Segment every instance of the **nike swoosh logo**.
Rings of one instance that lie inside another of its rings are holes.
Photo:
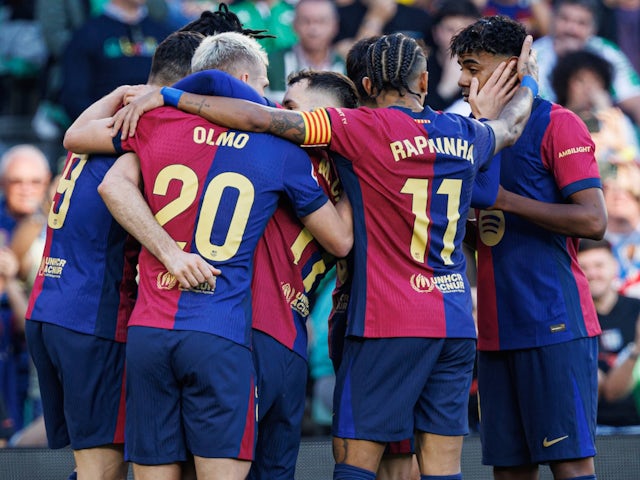
[[[552,440],[547,440],[546,436],[543,440],[543,447],[549,447],[562,441],[569,437],[566,434],[565,436],[559,437]]]

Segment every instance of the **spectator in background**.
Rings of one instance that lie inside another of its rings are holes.
[[[636,325],[640,317],[640,299],[620,295],[617,290],[619,268],[608,241],[584,239],[580,241],[577,260],[589,283],[589,289],[595,305],[602,333],[599,339],[599,384],[603,384],[610,370],[616,364],[619,353],[635,338]],[[597,420],[599,433],[613,433],[622,431],[620,427],[636,426],[632,431],[640,432],[640,417],[631,394],[616,400],[611,400],[605,395],[599,396]],[[628,434],[631,429],[626,429]]]
[[[556,96],[551,84],[551,73],[559,58],[567,53],[585,48],[601,56],[611,63],[613,67],[613,87],[612,92],[614,103],[632,118],[636,125],[640,125],[640,78],[623,52],[613,43],[595,35],[598,23],[598,5],[597,0],[557,0],[554,7],[554,12],[550,34],[535,41],[533,47],[538,56],[540,91],[542,97],[551,101],[556,101]]]
[[[28,394],[29,376],[29,365],[24,338],[24,290],[17,277],[19,267],[18,260],[9,247],[18,223],[38,212],[43,204],[50,179],[49,162],[39,149],[31,145],[18,145],[5,152],[0,161],[0,180],[4,193],[4,197],[0,205],[0,284],[0,386],[3,399],[15,429],[19,430],[23,427],[25,402]]]
[[[202,13],[215,10],[219,2],[206,0],[167,0],[166,2],[167,10],[167,23],[175,30],[179,29],[186,24],[199,18]]]
[[[230,4],[230,10],[237,15],[243,26],[248,29],[265,31],[274,36],[265,39],[260,42],[264,49],[269,53],[278,50],[291,48],[296,43],[297,39],[293,26],[294,12],[294,8],[292,4],[284,0],[244,0]]]
[[[501,15],[509,17],[521,23],[525,26],[527,32],[537,38],[548,34],[551,21],[552,9],[551,4],[551,0],[477,0],[481,6],[482,16]]]
[[[557,97],[557,102],[576,113],[587,125],[596,146],[595,154],[602,173],[606,173],[607,163],[617,163],[637,159],[639,152],[638,139],[633,123],[619,108],[614,106],[611,95],[613,72],[611,64],[599,55],[588,50],[577,50],[564,55],[552,71],[552,85]]]
[[[349,50],[354,43],[365,38],[383,34],[402,33],[414,39],[429,43],[430,39],[431,17],[429,12],[425,9],[414,5],[409,2],[390,0],[336,0],[340,21],[338,34],[336,38],[336,49],[345,59]]]
[[[89,18],[99,16],[108,0],[34,0],[34,17],[41,28],[43,37],[48,53],[48,59],[45,74],[43,75],[42,96],[32,124],[36,134],[43,140],[58,139],[71,122],[59,102],[60,91],[62,84],[62,62],[63,54],[74,32],[82,27]],[[168,17],[169,9],[164,0],[148,0],[147,5],[150,16],[159,21],[165,21]]]
[[[457,84],[460,74],[460,67],[455,56],[451,55],[450,46],[451,38],[464,28],[477,20],[481,15],[476,5],[470,0],[450,0],[442,3],[433,16],[433,23],[431,31],[433,43],[429,56],[428,68],[429,72],[428,103],[434,110],[444,110],[458,100],[461,96],[461,87]]]
[[[38,77],[44,68],[47,60],[47,52],[39,24],[34,20],[33,1],[28,0],[22,1],[0,0],[0,87],[4,91],[12,92],[10,96],[4,95],[0,102],[0,112],[23,115],[32,113],[35,109],[38,93]]]
[[[612,9],[613,22],[615,33],[615,40],[627,57],[628,57],[636,72],[640,72],[640,0],[608,0],[606,3],[608,7]]]
[[[293,27],[299,41],[289,49],[275,51],[269,54],[269,89],[268,96],[275,101],[280,101],[286,89],[286,83],[288,76],[292,73],[307,69],[312,70],[332,71],[344,74],[345,68],[344,61],[332,47],[333,40],[337,32],[339,18],[333,0],[300,0],[296,6]]]
[[[74,33],[65,50],[62,72],[61,102],[69,118],[74,119],[86,108],[103,96],[121,85],[145,83],[150,69],[152,56],[158,44],[171,32],[168,27],[148,16],[144,0],[111,0],[104,6],[104,11],[100,16],[90,19],[78,30]]]
[[[608,215],[608,222],[605,237],[612,245],[613,252],[619,264],[620,269],[621,291],[628,295],[640,297],[640,170],[635,162],[627,162],[613,166],[615,174],[603,182],[605,203]]]
[[[601,389],[602,395],[610,401],[614,401],[631,394],[635,402],[636,411],[640,413],[640,363],[638,359],[640,355],[640,319],[636,324],[636,328],[634,341],[628,344],[620,353],[615,364],[607,376],[602,383]]]

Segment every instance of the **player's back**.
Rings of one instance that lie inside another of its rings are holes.
[[[32,290],[26,318],[59,325],[75,331],[121,341],[125,341],[127,321],[134,304],[136,291],[135,270],[139,246],[113,218],[97,192],[97,188],[107,171],[115,161],[115,157],[98,155],[87,156],[69,153],[55,193],[48,217],[45,248]]]
[[[139,156],[147,201],[159,222],[186,251],[197,253],[222,270],[213,289],[207,283],[187,291],[182,291],[160,262],[143,249],[140,258],[140,296],[130,324],[162,328],[193,330],[218,334],[239,343],[249,344],[251,305],[250,285],[255,247],[277,205],[281,193],[285,193],[292,199],[297,216],[308,215],[326,202],[326,197],[311,174],[311,166],[308,157],[299,147],[270,135],[234,131],[211,124],[196,116],[189,115],[170,108],[161,108],[144,116],[135,135],[122,145],[126,148],[131,147]]]
[[[456,116],[438,114],[427,108],[421,114],[398,108],[327,110],[331,120],[331,137],[330,150],[342,156],[344,160],[336,159],[341,178],[354,210],[355,231],[353,288],[349,308],[349,333],[373,337],[412,336],[433,337],[474,337],[469,288],[465,275],[464,257],[460,248],[475,172],[493,155],[494,141],[490,129],[475,121]]]

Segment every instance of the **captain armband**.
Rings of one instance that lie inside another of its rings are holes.
[[[302,146],[325,146],[329,144],[331,139],[331,125],[328,113],[325,109],[320,108],[310,112],[301,112],[303,119],[305,130],[305,137]]]

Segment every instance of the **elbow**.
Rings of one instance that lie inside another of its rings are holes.
[[[65,133],[63,140],[63,145],[66,150],[76,153],[87,153],[80,151],[80,146],[81,146],[78,142],[76,137],[72,129],[68,129]]]
[[[109,176],[107,172],[107,175],[103,178],[102,182],[98,185],[97,190],[104,203],[108,208],[108,203],[109,197],[111,190],[111,186]]]
[[[354,238],[352,233],[340,237],[335,240],[332,244],[328,250],[333,256],[340,258],[346,257],[352,249],[353,245]]]
[[[604,236],[606,230],[607,224],[607,217],[606,210],[602,212],[597,214],[592,215],[585,223],[586,228],[583,237],[594,240],[601,240]]]

